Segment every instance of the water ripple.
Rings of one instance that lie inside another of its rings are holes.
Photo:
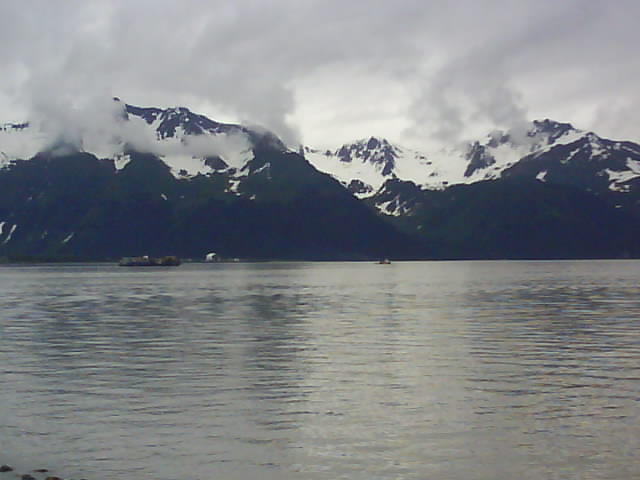
[[[7,455],[5,463],[44,464],[67,476],[93,478],[174,478],[381,479],[520,479],[565,478],[627,480],[640,468],[636,456],[640,435],[637,419],[640,412],[640,267],[640,262],[424,262],[380,266],[358,263],[186,265],[171,271],[123,270],[108,265],[0,267],[0,333],[4,347],[0,352],[0,455]]]

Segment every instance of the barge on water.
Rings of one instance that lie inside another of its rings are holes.
[[[145,255],[140,257],[123,257],[119,262],[119,266],[177,266],[181,264],[181,262],[179,258],[175,256],[151,257]]]

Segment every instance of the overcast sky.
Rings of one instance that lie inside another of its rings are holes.
[[[182,105],[217,120],[246,122],[269,127],[291,144],[301,143],[326,147],[377,134],[410,146],[457,141],[482,136],[493,128],[505,128],[537,118],[554,118],[608,137],[640,141],[640,28],[640,2],[633,0],[318,0],[132,0],[76,1],[22,0],[0,2],[0,123],[41,116],[67,118],[70,112],[86,112],[115,95],[135,105],[164,107]]]

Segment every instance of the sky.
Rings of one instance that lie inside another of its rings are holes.
[[[640,141],[640,55],[636,54],[640,39],[640,3],[635,0],[447,0],[168,0],[51,1],[47,0],[24,0],[0,2],[0,123],[42,118],[65,125],[89,121],[105,101],[115,96],[132,105],[165,107],[183,106],[216,120],[260,125],[275,132],[289,145],[305,144],[325,149],[374,134],[416,148],[481,138],[491,130],[519,127],[534,119],[553,118],[610,138]]]

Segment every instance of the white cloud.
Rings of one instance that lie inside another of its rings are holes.
[[[640,7],[634,0],[603,2],[594,0],[540,1],[456,0],[449,2],[417,0],[342,0],[284,0],[258,1],[186,0],[178,3],[161,0],[114,0],[107,2],[25,0],[0,4],[0,66],[4,76],[0,89],[0,118],[11,122],[24,115],[60,115],[59,122],[74,122],[64,108],[86,113],[98,99],[118,96],[133,104],[165,106],[185,105],[217,119],[218,110],[229,119],[265,125],[292,145],[301,139],[308,143],[334,144],[339,136],[365,137],[370,134],[398,136],[413,143],[467,138],[482,130],[513,125],[535,117],[551,117],[620,138],[640,139],[637,81],[640,65],[635,49],[640,39],[635,23]]]

